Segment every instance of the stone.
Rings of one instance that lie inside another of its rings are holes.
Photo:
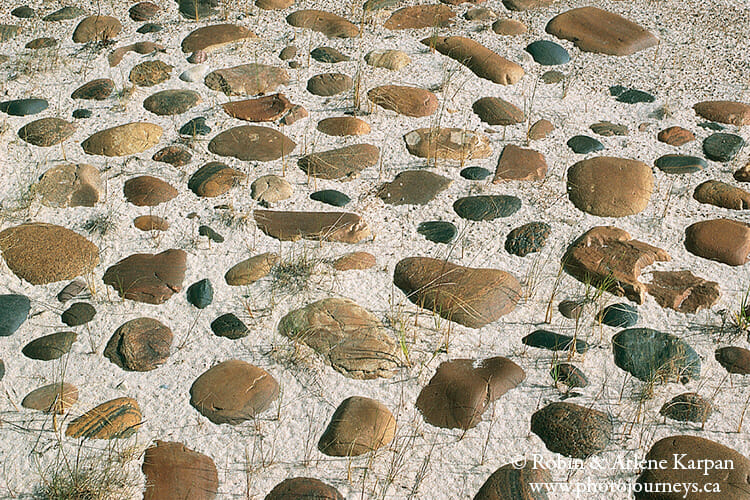
[[[492,175],[492,172],[484,168],[480,167],[466,167],[460,171],[459,175],[464,178],[470,180],[477,180],[475,181],[483,180]]]
[[[96,313],[96,309],[91,304],[83,302],[73,304],[61,314],[61,321],[70,327],[80,326],[89,322],[92,320]]]
[[[660,142],[664,142],[673,146],[681,146],[695,140],[694,134],[690,131],[684,128],[677,126],[673,126],[662,130],[658,133],[657,138]]]
[[[52,37],[42,37],[29,41],[25,46],[26,49],[36,50],[49,48],[56,47],[58,43],[58,40]]]
[[[334,136],[356,136],[369,134],[371,130],[370,125],[362,119],[355,117],[344,116],[342,117],[336,117],[326,118],[317,123],[317,130],[327,135]]]
[[[394,270],[394,284],[403,292],[412,303],[435,313],[444,318],[471,328],[481,328],[513,310],[520,299],[520,284],[512,274],[497,269],[469,268],[438,259],[423,257],[408,257],[398,262]]]
[[[353,379],[370,379],[393,376],[399,365],[397,342],[390,337],[382,323],[370,312],[348,299],[326,298],[290,312],[281,319],[278,326],[278,332],[294,341],[303,343],[321,355],[327,364],[340,373]]]
[[[185,18],[196,22],[203,19],[217,14],[218,12],[216,8],[219,6],[219,0],[177,0],[180,14]]]
[[[26,5],[24,5],[13,9],[10,13],[15,17],[23,19],[28,19],[36,17],[37,13],[34,9]]]
[[[254,210],[254,217],[257,227],[267,235],[282,241],[296,241],[301,239],[344,242],[345,243],[356,243],[365,239],[371,235],[369,228],[359,215],[347,212],[321,212]]]
[[[699,394],[688,392],[679,395],[673,398],[662,406],[659,412],[660,414],[673,420],[685,422],[694,422],[704,424],[712,412],[712,408],[711,403],[700,396]]]
[[[191,386],[190,391],[191,398],[190,403],[196,410],[215,424],[225,423],[236,426],[244,421],[253,419],[268,408],[279,395],[279,385],[272,375],[261,368],[240,360],[228,360],[215,365],[197,378]]]
[[[12,335],[27,319],[30,309],[30,300],[26,296],[18,294],[2,294],[0,297],[0,337],[4,337]]]
[[[282,10],[289,7],[293,5],[295,0],[255,0],[255,5],[259,8],[265,10]]]
[[[585,353],[590,347],[585,341],[569,336],[546,330],[540,329],[533,332],[522,338],[522,343],[531,347],[546,349],[553,351],[574,351],[578,353]]]
[[[407,170],[399,173],[392,182],[387,182],[378,188],[377,196],[387,204],[392,205],[424,205],[430,202],[441,192],[448,188],[451,184],[452,180],[429,171],[425,170]]]
[[[40,113],[48,108],[48,103],[46,99],[34,98],[25,98],[27,99],[22,99],[0,102],[0,111],[12,116],[26,116]]]
[[[220,243],[224,242],[224,237],[208,226],[204,225],[200,225],[198,229],[199,235],[208,237],[210,241],[217,242],[215,243]]]
[[[554,129],[553,124],[548,120],[544,119],[540,119],[530,126],[527,135],[528,139],[533,140],[538,140],[546,138]]]
[[[450,26],[453,22],[455,14],[450,7],[440,4],[433,4],[431,5],[419,5],[401,8],[397,10],[387,19],[383,25],[384,28],[391,30],[418,29],[444,27]]]
[[[421,391],[416,400],[416,405],[426,422],[437,427],[467,430],[476,426],[482,419],[483,414],[491,403],[523,382],[526,377],[524,370],[514,362],[504,357],[494,357],[482,360],[460,359],[443,362],[439,365],[435,374]]]
[[[275,175],[269,174],[257,178],[251,185],[251,197],[262,204],[266,205],[290,198],[293,194],[293,190],[291,184],[283,178]]]
[[[700,122],[702,123],[698,123],[698,126],[708,130],[718,131],[726,129],[725,128],[725,127],[717,123],[711,122]]]
[[[237,316],[232,313],[226,313],[215,319],[211,324],[211,329],[216,336],[227,338],[231,340],[234,340],[246,337],[251,332],[248,328]]]
[[[170,226],[169,222],[165,219],[161,217],[153,215],[145,215],[143,216],[139,216],[134,219],[134,227],[142,231],[148,232],[149,231],[167,231]]]
[[[310,78],[307,83],[307,90],[314,95],[327,97],[339,94],[352,88],[353,84],[352,78],[347,75],[340,73],[326,73],[316,75]]]
[[[602,156],[581,161],[576,163],[568,169],[567,180],[567,190],[570,201],[579,209],[587,213],[603,217],[624,217],[642,212],[647,206],[654,187],[654,178],[649,166],[641,161]]]
[[[0,359],[0,379],[1,381],[4,376],[6,371],[5,365],[2,359]]]
[[[187,301],[192,305],[199,309],[204,309],[210,305],[213,301],[213,288],[209,279],[205,278],[190,285],[186,292]]]
[[[530,253],[540,252],[546,244],[551,232],[551,226],[544,222],[531,222],[515,228],[509,232],[505,242],[505,248],[508,253],[522,257],[524,257]]]
[[[67,331],[50,334],[40,337],[26,344],[22,349],[22,353],[30,359],[46,361],[57,359],[68,353],[76,339],[77,335],[75,332]]]
[[[549,451],[573,458],[584,459],[602,452],[609,444],[613,438],[613,424],[610,415],[601,411],[571,403],[563,402],[553,402],[533,414],[531,418],[531,431],[542,439]]]
[[[750,225],[744,222],[727,219],[714,219],[697,222],[687,227],[685,231],[685,247],[692,254],[711,260],[717,261],[732,266],[741,266],[748,262],[750,254]]]
[[[280,258],[278,254],[269,252],[254,256],[244,260],[235,265],[226,272],[225,277],[226,283],[231,286],[237,286],[248,285],[268,275],[273,267],[279,262]]]
[[[443,159],[461,161],[486,158],[492,153],[489,138],[483,134],[458,128],[439,128],[422,128],[411,131],[404,135],[404,140],[409,153],[418,157],[432,159]]]
[[[644,468],[633,485],[636,500],[675,500],[683,496],[684,492],[669,494],[664,493],[652,494],[647,492],[661,491],[657,485],[673,484],[692,484],[701,485],[710,483],[721,492],[722,499],[731,500],[746,500],[748,496],[746,488],[748,474],[750,473],[750,460],[738,452],[719,443],[702,437],[685,435],[673,435],[655,442],[644,458],[648,463],[665,464],[665,467]],[[690,493],[690,497],[697,499],[707,499],[715,495],[711,493]],[[704,467],[697,464],[707,464]],[[675,462],[676,456],[680,459]]]
[[[163,148],[154,154],[152,158],[154,161],[167,163],[175,167],[180,167],[189,164],[192,158],[190,151],[180,146],[173,145]]]
[[[22,400],[21,405],[25,408],[62,415],[78,401],[78,388],[70,383],[62,383],[55,383],[43,386],[36,389],[27,394]]]
[[[457,36],[441,37],[437,36],[422,40],[421,43],[430,47],[464,65],[479,77],[503,85],[511,85],[519,81],[524,76],[524,71],[521,66],[500,56],[486,47],[468,38]]]
[[[357,177],[361,171],[377,164],[380,157],[380,151],[378,147],[370,144],[355,144],[340,148],[302,156],[298,161],[298,165],[308,176],[323,179],[335,179],[347,181]]]
[[[595,133],[602,136],[626,136],[629,132],[627,126],[606,121],[603,121],[592,124],[589,128]]]
[[[43,21],[52,22],[68,20],[74,19],[81,16],[86,14],[86,11],[78,7],[72,6],[65,6],[53,12],[42,18]]]
[[[21,139],[30,144],[41,147],[49,147],[61,143],[71,137],[76,129],[75,125],[62,119],[54,117],[48,117],[33,121],[25,125],[18,131],[18,135]]]
[[[204,26],[194,30],[184,38],[181,44],[181,49],[183,53],[193,53],[199,51],[210,51],[228,44],[248,39],[258,38],[254,33],[243,26],[232,24],[219,24],[217,25]]]
[[[596,139],[583,135],[577,135],[570,138],[566,143],[571,150],[578,154],[587,154],[593,152],[604,150],[604,145]]]
[[[332,47],[317,47],[310,52],[310,56],[315,60],[322,63],[334,64],[337,63],[351,60],[351,58]]]
[[[745,145],[745,141],[738,135],[726,133],[714,133],[703,140],[703,151],[708,159],[719,162],[729,162],[737,155],[741,148]]]
[[[475,114],[477,114],[482,121],[490,125],[500,125],[504,126],[522,123],[525,119],[524,112],[511,103],[496,97],[483,97],[473,103],[472,108]]]
[[[310,199],[338,207],[342,207],[348,204],[351,200],[351,198],[345,194],[339,191],[331,189],[314,192],[310,194]]]
[[[266,495],[265,500],[313,499],[320,500],[345,500],[344,496],[333,487],[328,485],[317,479],[304,477],[296,477],[294,478],[287,478],[277,485]]]
[[[550,5],[554,0],[503,0],[503,5],[508,9],[514,11],[521,11],[533,9],[536,9]]]
[[[663,155],[655,161],[655,166],[664,173],[671,174],[686,174],[698,172],[706,168],[707,168],[707,162],[701,158],[692,156],[671,154],[669,155]]]
[[[76,279],[67,284],[57,295],[58,302],[64,303],[83,294],[89,288],[86,282],[80,279]],[[2,299],[0,299],[0,304],[2,303]]]
[[[566,64],[570,61],[570,56],[565,48],[554,42],[546,40],[537,40],[528,45],[525,49],[539,65],[550,66]]]
[[[117,36],[123,28],[119,20],[110,16],[104,16],[94,15],[85,18],[78,24],[73,33],[72,38],[75,43],[85,43],[95,41],[105,41],[110,40]]]
[[[294,45],[287,45],[279,54],[279,58],[285,61],[293,59],[297,56],[297,47]]]
[[[122,298],[150,304],[161,304],[170,298],[173,294],[181,291],[186,269],[187,254],[183,250],[169,249],[157,254],[134,254],[109,267],[102,278],[104,283],[113,287]]]
[[[376,264],[376,257],[368,252],[358,251],[360,252],[353,252],[343,255],[335,260],[332,265],[337,271],[360,270],[365,270],[374,267]]]
[[[232,117],[251,122],[269,122],[278,120],[287,115],[294,106],[284,95],[279,93],[254,99],[245,100],[226,103],[222,105],[225,112]]]
[[[16,25],[8,24],[0,24],[0,43],[12,40],[18,34],[20,30],[20,26]]]
[[[453,241],[457,234],[457,229],[455,225],[450,222],[444,221],[429,221],[420,223],[416,231],[423,236],[429,241],[436,243],[443,243],[448,244]]]
[[[504,465],[496,470],[484,483],[472,500],[503,500],[508,499],[531,500],[548,500],[545,488],[538,489],[537,485],[554,482],[550,472],[543,466],[524,462],[521,467],[515,462]]]
[[[369,65],[378,68],[384,68],[393,71],[398,71],[409,65],[411,62],[411,58],[404,51],[393,49],[386,50],[374,50],[365,55],[365,62]]]
[[[329,38],[352,38],[359,35],[359,29],[356,25],[344,18],[330,12],[313,9],[295,11],[287,16],[286,20],[291,26],[308,29],[319,32]]]
[[[368,12],[380,10],[385,9],[389,9],[395,7],[399,2],[399,0],[366,0],[363,4],[363,11]]]
[[[51,168],[44,173],[35,185],[35,192],[40,196],[40,200],[43,205],[56,208],[86,206],[91,207],[97,203],[104,191],[104,187],[99,170],[89,164],[63,164]]]
[[[178,191],[168,183],[155,177],[147,175],[142,175],[127,180],[123,186],[123,192],[126,199],[131,203],[137,206],[155,206],[169,201],[178,195]]]
[[[146,448],[143,461],[142,471],[146,477],[146,485],[142,500],[159,500],[167,498],[189,498],[193,500],[213,500],[216,496],[219,486],[217,467],[212,459],[205,455],[189,449],[183,443],[156,440],[154,445]]]
[[[217,155],[233,157],[243,161],[272,161],[289,155],[296,148],[296,143],[277,130],[267,127],[251,125],[245,125],[228,129],[217,134],[209,143],[209,151]]]
[[[630,300],[640,304],[644,303],[648,286],[638,281],[642,269],[658,261],[670,261],[670,256],[666,251],[634,239],[626,231],[610,226],[598,226],[589,230],[571,244],[562,258],[563,267],[566,272],[583,283],[598,287],[617,296],[625,296]]]
[[[415,87],[395,85],[385,85],[372,88],[367,94],[369,100],[375,104],[386,109],[394,111],[399,114],[412,117],[423,117],[431,115],[438,109],[439,103],[437,97],[433,93],[428,90]]]
[[[318,443],[318,449],[324,454],[330,456],[358,456],[379,449],[391,443],[395,437],[396,425],[396,420],[388,408],[377,400],[358,396],[354,396],[346,399],[338,406]]]
[[[497,15],[492,9],[472,7],[465,12],[463,17],[467,20],[472,21],[487,21],[495,19]]]
[[[575,388],[582,388],[589,385],[589,381],[583,372],[573,364],[567,363],[555,363],[550,371],[550,376],[554,380],[556,387],[558,383],[565,385],[570,389]]]
[[[15,275],[34,285],[45,284],[70,279],[91,273],[99,261],[99,250],[93,243],[73,231],[57,225],[38,223],[26,223],[0,231],[0,249],[9,268]]]
[[[734,125],[738,127],[750,124],[750,104],[733,101],[705,101],[694,104],[693,108],[697,115],[713,122],[717,122]]]
[[[742,167],[734,172],[733,177],[739,182],[750,182],[750,161],[748,164]]]
[[[706,280],[695,275],[689,270],[682,271],[652,271],[652,282],[646,285],[649,295],[653,296],[660,306],[670,308],[683,313],[694,313],[703,308],[709,309],[720,299],[720,291],[718,282]]]
[[[687,342],[671,334],[648,328],[631,328],[623,330],[612,337],[612,341],[615,364],[638,379],[648,383],[659,382],[663,383],[679,381],[684,384],[690,380],[700,376],[701,363],[697,354]]]
[[[515,196],[505,195],[479,195],[460,198],[454,202],[453,207],[454,211],[462,218],[474,221],[487,221],[502,217],[508,217],[518,211],[521,207],[521,200]]]
[[[603,324],[613,327],[628,328],[635,326],[638,320],[638,310],[633,306],[626,303],[618,303],[607,306],[598,312],[596,316],[596,320]]]
[[[158,60],[146,61],[133,67],[129,75],[129,80],[137,86],[153,86],[161,83],[169,79],[171,72],[174,67]]]
[[[173,334],[170,328],[156,319],[141,317],[129,321],[121,325],[114,333],[108,342],[103,353],[110,361],[124,370],[142,372],[154,370],[164,363],[170,355],[170,350],[173,339]]]
[[[209,65],[205,64],[196,64],[186,70],[180,74],[178,78],[181,80],[189,83],[202,81],[209,69]]]
[[[504,148],[500,155],[492,183],[496,184],[511,180],[520,181],[535,181],[544,179],[547,172],[547,164],[543,155],[536,150],[521,148],[512,144],[508,144]]]
[[[579,319],[583,314],[587,304],[591,301],[587,299],[577,300],[569,300],[564,300],[559,303],[558,308],[559,312],[566,318],[571,319]]]
[[[696,187],[693,196],[695,200],[701,203],[709,204],[723,208],[737,210],[745,210],[750,208],[750,193],[742,189],[720,181],[713,180],[709,180],[702,183]]]
[[[660,42],[655,36],[642,27],[617,14],[594,7],[588,6],[568,10],[556,16],[547,23],[545,31],[553,36],[572,41],[581,51],[600,53],[618,56],[629,55],[656,45]]]
[[[108,58],[110,67],[117,66],[125,55],[132,51],[145,55],[157,52],[165,52],[165,47],[158,43],[147,41],[142,41],[120,47],[110,53]],[[153,78],[161,73],[166,73],[170,72],[162,67],[163,64],[158,61],[150,61],[148,65],[140,66],[138,71],[134,76],[145,79]],[[153,69],[153,74],[148,72]]]
[[[87,109],[80,108],[75,110],[72,113],[72,117],[76,119],[83,119],[90,118],[92,115],[92,111]]]
[[[204,83],[209,89],[222,92],[228,96],[257,95],[274,92],[278,86],[288,84],[290,80],[289,74],[282,68],[254,63],[242,65],[216,70],[205,76]]]
[[[528,31],[528,27],[520,21],[514,19],[502,18],[493,22],[492,27],[493,32],[499,35],[506,36],[514,36],[523,34]]]
[[[553,84],[561,82],[565,79],[566,75],[559,71],[553,70],[549,70],[542,74],[540,78],[545,84]]]
[[[175,115],[184,113],[198,104],[203,100],[197,92],[190,90],[171,89],[158,92],[146,98],[143,103],[143,107],[147,110],[159,116],[171,115]]]
[[[635,89],[628,89],[617,95],[616,101],[628,104],[647,103],[655,102],[655,97],[647,92]]]
[[[199,116],[190,120],[183,125],[179,130],[180,135],[195,137],[208,135],[212,130],[206,123],[206,117]]]
[[[127,397],[120,397],[98,405],[70,422],[66,429],[65,435],[72,438],[99,439],[127,438],[134,434],[142,424],[142,415],[138,404],[135,399]]]
[[[93,155],[100,155],[112,157],[117,156],[128,156],[140,153],[158,144],[163,131],[159,125],[143,122],[134,122],[113,127],[97,132],[81,143],[83,150],[87,153]]]
[[[750,374],[750,350],[736,346],[730,346],[717,349],[715,353],[715,358],[719,363],[723,367],[730,373],[745,375]]]
[[[130,7],[128,11],[130,18],[135,21],[146,21],[156,16],[159,10],[159,6],[156,4],[148,1],[144,1],[136,4]]]
[[[79,87],[71,94],[71,99],[96,100],[104,100],[111,96],[114,90],[114,83],[111,79],[105,78],[101,78],[90,81]]]

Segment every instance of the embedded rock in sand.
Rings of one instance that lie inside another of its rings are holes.
[[[306,88],[311,94],[326,97],[336,95],[351,89],[354,83],[351,77],[345,74],[335,72],[315,75],[308,80]]]
[[[428,90],[416,87],[393,85],[382,85],[374,88],[368,91],[367,96],[373,103],[384,108],[406,116],[415,117],[424,117],[433,114],[438,108],[439,103],[437,97],[433,93]]]
[[[365,55],[365,61],[369,66],[384,68],[393,71],[398,71],[411,63],[411,59],[404,51],[392,49],[390,50],[374,50]]]
[[[639,213],[645,209],[649,201],[654,185],[654,178],[649,166],[640,161],[611,157],[594,157],[576,163],[568,169],[567,189],[570,200],[579,209],[590,214],[605,217],[622,217]]]
[[[282,177],[271,174],[258,177],[251,185],[251,198],[265,205],[287,199],[291,197],[293,193],[293,189],[290,183]]]
[[[694,223],[685,229],[685,247],[691,253],[700,257],[724,263],[731,266],[741,266],[748,262],[750,254],[750,224],[744,222],[727,219],[714,219]]]
[[[184,113],[198,104],[202,101],[200,95],[195,91],[183,89],[171,89],[158,92],[146,98],[143,102],[143,107],[147,110],[157,115],[163,116],[180,114]]]
[[[446,27],[452,25],[455,14],[451,8],[442,4],[434,4],[432,5],[419,5],[401,8],[397,10],[387,19],[383,25],[384,28],[391,30],[418,29],[427,28]]]
[[[750,374],[750,350],[737,346],[728,346],[717,349],[715,353],[715,359],[730,373],[745,375]]]
[[[332,265],[337,271],[358,270],[363,270],[371,268],[376,265],[376,257],[370,253],[361,251],[353,252],[343,255],[335,260]]]
[[[208,146],[209,151],[220,156],[230,156],[243,161],[272,161],[288,155],[294,150],[297,144],[281,132],[269,127],[250,125],[245,125],[228,129],[217,134],[210,142]]]
[[[685,313],[694,313],[703,308],[709,309],[716,303],[720,296],[720,288],[717,282],[706,280],[695,275],[688,270],[680,271],[652,271],[652,281],[646,285],[648,294],[654,297],[658,304],[663,307],[667,307]]]
[[[321,33],[330,38],[351,38],[356,37],[359,33],[359,28],[354,24],[342,17],[326,11],[311,9],[292,12],[286,17],[286,21],[292,26],[302,28],[310,29]]]
[[[104,41],[111,40],[121,32],[122,26],[119,20],[110,16],[103,16],[94,15],[85,18],[78,24],[73,33],[72,38],[75,43],[85,43],[95,41]]]
[[[368,144],[356,144],[327,151],[311,154],[301,157],[298,161],[299,167],[309,176],[324,179],[333,179],[350,180],[355,177],[363,170],[377,164],[380,154],[379,147]]]
[[[93,207],[99,200],[104,188],[99,169],[87,164],[63,164],[51,168],[45,172],[35,186],[35,192],[40,195],[42,205],[58,208],[84,206]]]
[[[228,285],[233,286],[249,285],[264,277],[270,273],[273,267],[279,262],[280,258],[277,253],[268,252],[248,258],[236,264],[225,273],[225,280]]]
[[[142,175],[127,180],[123,186],[123,192],[126,199],[131,203],[137,206],[156,206],[162,203],[169,201],[178,195],[178,191],[168,183],[158,178],[147,175]]]
[[[149,87],[159,84],[168,80],[174,67],[159,60],[152,60],[143,62],[134,66],[131,70],[129,76],[129,80],[135,85],[143,87]]]
[[[423,205],[428,203],[434,199],[438,194],[449,187],[453,180],[429,171],[423,170],[407,170],[399,173],[392,181],[381,185],[377,192],[377,196],[383,200],[386,204],[395,205],[402,205],[406,204],[419,205]]]
[[[462,218],[474,221],[482,221],[493,220],[500,217],[508,217],[518,211],[521,207],[521,200],[515,196],[505,195],[478,195],[476,196],[469,196],[460,198],[454,202],[453,207],[454,211]]]
[[[251,38],[258,38],[253,32],[242,26],[231,24],[220,24],[218,25],[204,26],[193,31],[182,41],[181,48],[184,53],[190,53],[198,51],[209,51],[230,43]]]
[[[708,418],[713,410],[711,403],[696,393],[687,392],[676,396],[662,406],[659,412],[661,415],[677,421],[685,422],[689,421],[703,424]]]
[[[547,164],[543,155],[537,151],[532,149],[524,149],[508,143],[504,148],[499,158],[494,177],[492,182],[497,184],[506,181],[516,180],[523,181],[531,181],[542,180],[545,176],[547,172]]]
[[[537,490],[539,484],[554,482],[550,472],[543,466],[524,461],[522,468],[515,462],[504,465],[496,470],[485,482],[472,500],[503,500],[516,498],[526,500],[548,500],[546,489]]]
[[[356,213],[342,212],[318,212],[284,211],[254,210],[254,217],[257,227],[266,234],[283,241],[295,241],[301,239],[332,241],[348,243],[356,243],[370,237],[370,231],[366,223]]]
[[[106,78],[101,78],[90,81],[79,87],[71,94],[71,99],[96,100],[105,100],[111,95],[115,87],[113,80]]]
[[[31,341],[22,348],[22,353],[30,359],[46,361],[57,359],[68,353],[77,337],[77,333],[70,331],[58,332],[37,338]]]
[[[693,108],[698,115],[708,120],[716,122],[731,124],[739,127],[750,124],[750,105],[745,103],[730,101],[705,101],[694,104]]]
[[[509,232],[505,242],[505,248],[508,253],[522,257],[524,257],[530,253],[541,251],[546,244],[551,232],[551,226],[544,222],[539,221],[528,223],[513,229]]]
[[[423,39],[421,43],[435,49],[442,54],[448,56],[464,65],[481,78],[503,85],[512,85],[521,79],[524,74],[523,68],[519,65],[500,56],[488,48],[468,38],[457,36],[444,37],[436,36]]]
[[[535,412],[531,418],[531,431],[542,439],[548,450],[572,458],[585,459],[602,451],[608,446],[613,437],[614,431],[611,417],[606,413],[590,408],[567,402],[554,402]]]
[[[65,414],[78,400],[78,390],[76,386],[68,383],[54,383],[37,388],[27,394],[22,400],[21,405],[25,408],[34,409],[48,413]]]
[[[358,456],[383,447],[391,443],[395,437],[396,427],[396,420],[388,408],[377,400],[365,397],[353,396],[343,401],[333,414],[329,423],[318,444],[318,449],[327,456]]]
[[[485,158],[489,156],[492,152],[489,139],[486,135],[458,128],[420,128],[409,132],[403,136],[408,152],[415,156],[430,159],[446,159],[460,161]]]
[[[613,352],[615,364],[638,379],[651,384],[656,382],[661,383],[678,382],[685,383],[700,376],[701,361],[694,349],[682,339],[674,335],[649,328],[629,328],[621,331],[612,337]]]
[[[294,106],[283,94],[277,93],[272,95],[258,98],[231,102],[223,104],[222,107],[229,116],[243,120],[253,122],[269,122],[279,120],[288,113]]]
[[[143,317],[131,320],[121,325],[114,333],[103,351],[103,355],[116,365],[125,370],[143,372],[152,370],[163,364],[169,358],[173,335],[171,329],[156,319]]]
[[[222,92],[228,96],[249,95],[255,95],[264,94],[275,91],[278,86],[288,84],[290,80],[289,75],[285,69],[268,65],[252,63],[216,70],[206,75],[204,81],[205,85],[210,89]]]
[[[122,298],[152,304],[161,304],[182,289],[182,283],[185,277],[187,254],[182,250],[170,249],[157,254],[134,254],[109,267],[102,278],[104,283],[113,287]]]
[[[190,178],[188,182],[188,188],[197,195],[203,197],[215,197],[223,194],[246,178],[245,174],[226,165],[220,162],[209,162],[198,169]]]
[[[504,126],[522,123],[525,119],[524,112],[511,103],[502,99],[495,97],[483,97],[474,102],[472,106],[473,111],[484,122],[490,125],[500,125]]]
[[[46,117],[28,123],[18,130],[18,135],[21,139],[30,144],[41,147],[49,147],[60,143],[72,136],[76,129],[75,125],[62,119],[54,117]]]
[[[2,294],[0,297],[0,337],[11,336],[26,320],[30,311],[30,301],[28,297],[18,294]]]
[[[695,136],[690,130],[677,126],[673,126],[662,130],[658,133],[657,138],[659,141],[674,146],[681,146],[696,139]]]
[[[136,432],[142,423],[142,415],[138,404],[135,399],[127,397],[120,397],[98,405],[69,423],[65,432],[66,436],[74,438],[102,439],[127,438]]]
[[[714,180],[709,180],[702,183],[695,188],[693,197],[697,201],[701,203],[711,204],[723,208],[738,210],[746,210],[750,208],[750,192],[744,190],[727,183]]]
[[[219,485],[217,468],[213,460],[205,455],[189,449],[182,443],[156,440],[155,444],[145,450],[142,470],[146,478],[146,485],[142,500],[162,500],[167,498],[199,500],[214,500],[218,491]]]
[[[294,478],[287,478],[275,486],[268,494],[264,500],[284,500],[297,499],[302,500],[306,499],[323,500],[345,500],[344,496],[337,490],[333,487],[328,485],[317,479],[304,477],[296,477]]]
[[[97,132],[81,143],[82,148],[87,154],[109,156],[127,156],[140,153],[158,144],[163,131],[161,127],[154,124],[142,122],[135,122],[113,127]]]
[[[336,117],[326,118],[317,123],[317,130],[329,136],[352,136],[365,135],[370,133],[371,129],[370,125],[361,118],[346,116]]]
[[[556,0],[503,0],[503,5],[508,9],[514,11],[522,11],[526,10],[535,9],[548,6]]]

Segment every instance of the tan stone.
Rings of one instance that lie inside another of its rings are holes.
[[[253,32],[242,26],[231,24],[217,24],[219,25],[204,26],[193,31],[181,42],[181,48],[184,53],[189,53],[199,51],[210,51],[227,44],[247,39],[258,38]]]
[[[524,71],[521,66],[500,56],[481,44],[468,38],[457,36],[441,37],[437,36],[423,39],[421,43],[435,49],[442,54],[448,56],[464,65],[481,78],[503,85],[511,85],[519,81],[524,76]]]
[[[75,438],[102,439],[125,438],[135,433],[142,423],[142,416],[137,400],[127,397],[121,397],[103,403],[85,413],[69,423],[65,432],[66,436]]]
[[[370,232],[369,228],[359,215],[347,212],[307,212],[285,211],[254,210],[254,218],[258,228],[266,234],[283,241],[295,241],[301,239],[332,241],[348,243],[357,243],[369,237]]]
[[[140,153],[155,146],[159,141],[163,131],[159,125],[143,122],[135,122],[117,126],[97,132],[81,143],[83,149],[87,154],[110,156],[127,156]]]
[[[228,270],[225,275],[225,280],[228,285],[235,286],[249,285],[268,275],[273,267],[279,262],[280,258],[278,254],[270,252],[254,256],[240,262]]]

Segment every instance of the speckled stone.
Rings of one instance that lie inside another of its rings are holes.
[[[539,252],[544,247],[551,232],[551,226],[544,222],[531,222],[511,230],[506,239],[505,244],[505,249],[510,253],[522,257],[534,252]]]

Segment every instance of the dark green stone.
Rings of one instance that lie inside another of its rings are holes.
[[[206,125],[206,121],[205,117],[197,117],[192,119],[186,123],[180,128],[179,133],[182,135],[191,136],[208,135],[212,129]]]
[[[700,171],[707,167],[707,162],[701,158],[692,156],[680,155],[665,155],[655,160],[655,166],[660,170],[668,174],[686,174]]]
[[[323,190],[315,192],[310,195],[311,199],[325,203],[337,207],[342,207],[348,204],[352,200],[345,194],[336,190],[328,189],[330,190]]]
[[[207,225],[201,225],[198,229],[199,235],[208,237],[212,241],[217,242],[215,243],[220,243],[224,242],[224,237],[215,231]]]
[[[83,302],[79,302],[71,305],[67,310],[62,313],[61,318],[62,322],[71,327],[79,326],[89,322],[92,320],[96,313],[96,309],[91,304]]]
[[[312,58],[319,62],[324,63],[335,63],[347,61],[352,59],[336,49],[331,47],[318,47],[310,52]]]
[[[633,306],[626,303],[619,303],[607,306],[598,313],[597,320],[606,325],[614,327],[628,328],[634,326],[638,320],[638,310]]]
[[[420,223],[416,231],[428,240],[437,243],[450,243],[455,237],[457,233],[457,229],[455,225],[446,221],[430,221]]]
[[[705,129],[717,131],[724,130],[725,127],[723,125],[713,122],[702,122],[697,125]]]
[[[25,19],[36,17],[36,13],[34,9],[28,6],[21,6],[12,10],[11,13],[14,17]]]
[[[589,349],[589,345],[585,341],[547,330],[539,329],[526,336],[522,339],[522,343],[529,346],[546,349],[554,351],[564,351],[573,348],[579,353],[584,353]]]
[[[501,217],[507,217],[518,211],[521,207],[521,200],[515,196],[505,195],[481,195],[477,196],[471,196],[458,199],[453,205],[454,211],[462,218],[475,221],[481,221],[492,220]]]
[[[546,40],[538,40],[528,45],[525,50],[531,55],[535,62],[547,66],[564,64],[570,61],[570,56],[565,48],[554,42]]]
[[[587,154],[593,152],[604,150],[604,147],[602,143],[596,139],[585,135],[577,135],[572,137],[567,141],[567,145],[577,154]]]
[[[72,117],[76,119],[83,119],[90,118],[92,115],[92,111],[87,109],[81,108],[74,110],[72,114]]]
[[[511,230],[506,239],[505,248],[511,254],[523,257],[530,253],[540,251],[546,243],[551,231],[550,225],[543,222],[531,222]]]
[[[727,162],[731,161],[745,144],[744,140],[739,136],[727,133],[715,133],[707,137],[703,142],[703,149],[704,153],[708,159],[719,162]]]
[[[550,369],[550,375],[556,384],[560,383],[569,387],[570,388],[582,388],[588,386],[589,382],[583,372],[578,368],[576,366],[569,363],[557,363]]]
[[[466,179],[471,180],[483,180],[490,176],[492,172],[487,169],[480,167],[473,166],[475,167],[467,167],[460,171],[460,176]]]
[[[613,336],[612,341],[615,364],[639,379],[650,383],[654,381],[665,382],[679,381],[685,383],[691,379],[700,377],[701,362],[696,352],[683,340],[671,334],[648,328],[632,328],[624,330]]]
[[[25,116],[40,113],[48,108],[48,103],[46,99],[28,98],[27,99],[23,99],[0,102],[0,111],[13,116]]]
[[[623,92],[617,97],[617,101],[629,104],[644,103],[650,103],[655,101],[655,97],[648,93],[640,90],[632,89],[628,89]]]
[[[227,313],[214,320],[211,324],[211,328],[215,335],[228,338],[233,340],[245,337],[249,334],[249,330],[243,322],[232,313]]]
[[[145,23],[136,30],[137,33],[142,34],[153,33],[158,32],[163,30],[163,28],[160,24],[152,23]]]
[[[189,286],[186,293],[187,299],[189,303],[200,309],[203,309],[212,303],[213,299],[213,289],[209,279],[203,279]]]
[[[0,337],[12,335],[27,319],[30,308],[30,300],[25,296],[18,294],[6,294],[0,296]]]
[[[41,360],[47,361],[59,358],[70,351],[71,347],[77,336],[75,332],[58,332],[38,338],[30,342],[22,349],[22,353],[30,359]]]
[[[56,21],[70,20],[85,15],[86,11],[80,8],[73,6],[66,6],[44,17],[43,21],[53,22]]]

